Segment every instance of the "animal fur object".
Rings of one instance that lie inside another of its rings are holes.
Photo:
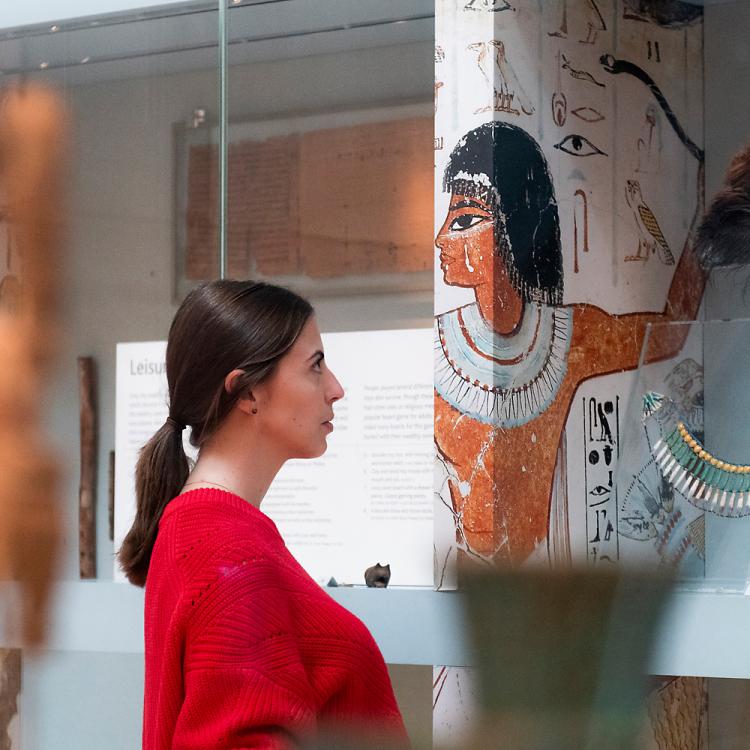
[[[704,216],[697,233],[696,250],[703,268],[708,269],[747,264],[750,260],[750,179],[750,145],[736,154],[731,163],[723,187],[714,197]]]
[[[383,566],[378,562],[377,564],[366,569],[364,576],[367,587],[386,588],[389,582],[391,576],[390,565],[388,564]]]
[[[700,22],[703,18],[703,8],[700,4],[681,0],[623,0],[623,18],[633,20],[653,23],[663,28],[674,29],[683,28]]]

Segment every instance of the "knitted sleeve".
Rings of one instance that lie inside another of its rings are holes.
[[[209,579],[197,583],[188,590],[189,613],[184,660],[184,699],[175,730],[173,750],[279,750],[298,747],[304,738],[315,730],[316,712],[312,692],[299,652],[288,600],[272,563],[265,560],[240,559],[219,567]]]

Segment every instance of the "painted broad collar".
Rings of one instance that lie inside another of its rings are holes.
[[[642,417],[652,455],[664,480],[679,494],[696,507],[724,517],[734,517],[750,515],[750,465],[727,462],[711,454],[695,436],[673,400],[653,391],[644,395]]]
[[[566,371],[566,361],[572,333],[572,309],[565,307],[554,307],[536,303],[525,305],[522,319],[516,332],[508,336],[499,335],[482,317],[477,306],[473,303],[438,316],[435,326],[435,388],[443,399],[463,413],[481,422],[499,427],[512,427],[525,424],[543,413],[555,398]]]

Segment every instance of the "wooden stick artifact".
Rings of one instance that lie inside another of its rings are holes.
[[[114,509],[115,487],[115,451],[109,451],[108,472],[108,536],[110,541],[114,541]]]
[[[98,442],[97,425],[97,406],[95,394],[95,365],[92,357],[78,357],[78,369],[80,421],[80,469],[79,492],[79,570],[81,579],[96,579],[96,495]]]

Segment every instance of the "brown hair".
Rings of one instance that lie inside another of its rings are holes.
[[[750,260],[748,245],[750,241],[750,146],[743,149],[733,157],[725,178],[724,186],[715,195],[699,226],[696,239],[696,252],[704,270],[747,264]]]
[[[290,350],[313,311],[309,302],[288,289],[261,282],[224,280],[205,283],[188,294],[175,315],[168,336],[166,363],[170,407],[167,421],[141,450],[136,469],[136,518],[118,553],[119,563],[132,584],[144,586],[161,516],[169,501],[178,494],[187,480],[189,467],[182,443],[182,431],[185,426],[191,427],[190,443],[198,448],[212,435],[239,398],[271,375],[280,359]],[[225,378],[234,368],[245,372],[235,379],[231,394],[224,389]]]

